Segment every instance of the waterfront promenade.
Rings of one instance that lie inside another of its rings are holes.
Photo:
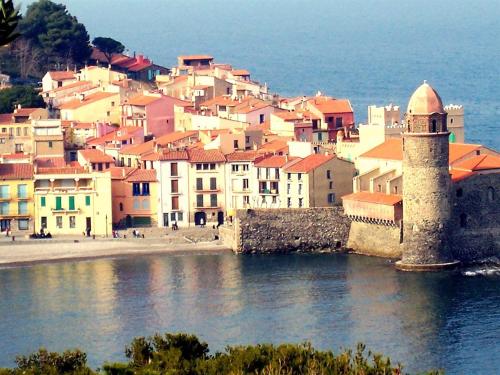
[[[163,228],[138,228],[141,238],[134,238],[131,229],[124,231],[119,231],[120,238],[91,237],[75,236],[57,236],[51,239],[32,239],[16,237],[14,242],[11,237],[0,236],[0,266],[10,266],[31,264],[45,262],[92,259],[110,257],[122,257],[188,251],[195,253],[200,252],[230,250],[214,237],[218,231],[210,228],[182,228],[176,231]]]

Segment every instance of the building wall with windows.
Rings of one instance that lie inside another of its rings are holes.
[[[35,231],[39,233],[42,227],[46,233],[65,235],[82,235],[89,227],[91,234],[101,236],[110,236],[112,228],[111,181],[110,172],[100,173],[89,173],[77,168],[48,168],[38,171],[34,178],[35,222]]]
[[[243,209],[252,207],[251,202],[255,192],[253,172],[253,161],[231,161],[226,164],[226,207],[233,212],[237,209]]]
[[[34,210],[33,199],[33,181],[29,178],[10,178],[6,179],[0,176],[0,229],[3,233],[6,229],[10,229],[13,235],[31,234],[33,230],[33,214]]]
[[[225,218],[225,194],[224,190],[225,184],[225,162],[190,162],[189,173],[189,178],[190,222],[199,225],[202,223],[212,225],[217,224]]]
[[[112,186],[113,214],[113,224],[118,227],[131,227],[156,226],[158,205],[157,191],[158,187],[154,170],[145,170],[126,168],[112,168]]]
[[[153,165],[157,175],[159,183],[158,190],[158,202],[157,222],[159,227],[170,227],[173,223],[177,223],[178,227],[185,227],[189,226],[190,213],[189,198],[189,188],[190,184],[189,175],[189,164],[186,159],[167,160],[155,161]]]

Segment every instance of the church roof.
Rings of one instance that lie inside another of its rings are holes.
[[[437,92],[425,81],[422,85],[417,88],[410,98],[407,110],[407,114],[413,114],[426,115],[434,113],[445,113],[441,98]]]

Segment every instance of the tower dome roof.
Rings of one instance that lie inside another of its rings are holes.
[[[409,101],[407,111],[408,114],[423,114],[423,115],[435,113],[445,113],[441,98],[437,92],[425,81],[424,83],[418,87],[412,95]]]

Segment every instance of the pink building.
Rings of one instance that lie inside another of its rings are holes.
[[[313,120],[313,132],[318,133],[318,141],[336,141],[337,132],[341,130],[345,132],[349,129],[354,127],[354,113],[351,105],[349,99],[336,99],[324,96],[317,96],[307,101],[306,106],[309,111],[319,119]]]
[[[121,126],[134,126],[144,128],[144,135],[152,135],[156,137],[170,133],[174,131],[174,105],[186,104],[183,100],[160,94],[141,95],[141,94],[126,100],[122,105],[121,122]]]

